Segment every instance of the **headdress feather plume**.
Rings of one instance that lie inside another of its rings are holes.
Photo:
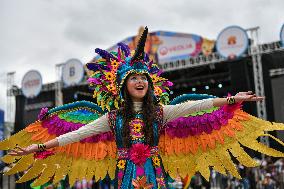
[[[131,60],[131,62],[133,62],[143,59],[144,61],[144,49],[148,33],[148,29],[146,26],[139,40],[137,47],[133,56]]]
[[[109,60],[111,58],[115,60],[119,60],[117,58],[110,53],[105,50],[98,48],[97,49],[96,47],[95,52],[101,56],[103,58],[107,60]]]
[[[121,103],[124,101],[123,91],[123,87],[126,79],[129,74],[145,74],[149,76],[150,82],[154,91],[154,96],[156,100],[164,104],[166,104],[169,100],[167,91],[172,84],[171,82],[167,81],[167,79],[160,77],[160,71],[159,67],[150,60],[148,55],[144,51],[146,41],[148,32],[148,28],[146,26],[140,38],[133,56],[127,44],[121,43],[116,44],[118,47],[117,52],[110,52],[98,48],[94,51],[102,57],[87,64],[88,69],[92,70],[93,72],[88,81],[94,90],[94,98],[97,98],[98,105],[102,107],[102,109],[107,109],[109,110],[114,108],[119,109],[119,103]]]
[[[120,42],[120,43],[117,44],[119,48],[123,51],[126,57],[128,57],[130,55],[130,51],[129,47],[125,44]]]

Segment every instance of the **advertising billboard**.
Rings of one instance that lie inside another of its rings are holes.
[[[166,62],[173,61],[179,59],[183,59],[193,57],[200,54],[201,50],[202,39],[200,36],[189,34],[182,34],[170,32],[157,32],[156,35],[157,39],[159,39],[159,45],[157,51],[157,55],[159,63],[160,64],[164,63],[162,62]]]
[[[163,31],[155,31],[157,32],[152,32],[148,34],[144,49],[144,50],[149,56],[149,58],[160,65],[163,65],[164,63],[182,59],[186,59],[200,55],[204,55],[206,56],[211,55],[213,51],[215,46],[215,41],[204,38],[198,35],[182,33]],[[141,35],[144,30],[144,27],[140,27],[136,36],[126,38],[126,39],[119,42],[127,44],[131,50],[135,50]],[[113,45],[113,46],[107,49],[108,52],[113,51],[117,52],[117,45]],[[96,56],[92,61],[95,61],[100,57]]]
[[[40,92],[42,88],[42,79],[41,75],[38,71],[34,70],[29,70],[24,76],[22,80],[21,87],[22,85],[22,91],[25,97],[28,98],[33,98],[37,96]]]
[[[244,54],[248,47],[248,38],[247,34],[245,30],[238,26],[230,26],[221,31],[217,38],[216,43],[216,48],[218,53],[225,58],[231,59],[240,57],[240,56]]]
[[[69,59],[64,65],[62,69],[62,79],[65,86],[70,86],[75,85],[81,82],[84,76],[84,68],[82,62],[77,59]]]

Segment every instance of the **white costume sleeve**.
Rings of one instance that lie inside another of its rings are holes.
[[[59,141],[59,146],[61,146],[76,142],[80,141],[81,140],[90,136],[106,132],[111,130],[109,126],[108,121],[107,114],[105,114],[105,115],[82,127],[77,130],[67,133],[57,137],[58,143]]]
[[[180,104],[174,105],[167,105],[163,107],[163,122],[166,123],[176,118],[187,115],[191,113],[197,112],[199,111],[213,108],[213,99],[203,99],[205,100],[189,101]]]

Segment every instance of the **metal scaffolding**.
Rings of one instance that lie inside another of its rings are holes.
[[[227,61],[227,59],[223,57],[222,57],[217,53],[213,53],[210,55],[206,56],[202,55],[185,59],[181,59],[173,61],[168,62],[164,62],[159,65],[161,69],[165,72],[173,71],[178,70],[189,68],[197,67],[201,66],[210,65]],[[260,58],[262,54],[266,54],[273,53],[279,51],[284,51],[284,50],[283,46],[282,48],[280,42],[270,42],[272,43],[258,44],[257,47],[258,53]],[[246,57],[251,56],[256,54],[255,52],[251,54],[251,47],[249,47],[249,54],[245,54],[241,57]]]
[[[7,99],[6,104],[7,102],[6,109],[6,122],[13,123],[14,123],[15,115],[15,100],[13,94],[12,95],[13,88],[15,85],[15,72],[11,72],[7,73],[7,84],[6,88],[7,96],[6,94]]]
[[[10,72],[6,74],[6,107],[5,118],[4,137],[6,138],[10,137],[11,133],[14,131],[15,119],[15,97],[13,93],[13,91],[18,89],[15,85],[15,72]]]
[[[55,83],[55,106],[58,106],[63,105],[63,101],[62,86],[62,69],[64,65],[64,63],[60,63],[62,64],[57,64],[56,67],[56,79],[57,79]]]
[[[249,54],[252,58],[253,68],[254,81],[255,89],[255,94],[258,96],[265,96],[262,67],[261,56],[261,52],[259,42],[259,27],[256,27],[247,29],[249,35],[252,42],[249,49]],[[257,116],[262,119],[267,120],[267,116],[266,105],[265,100],[257,102],[256,101],[257,109]],[[269,138],[266,136],[260,138],[261,142],[269,146]]]

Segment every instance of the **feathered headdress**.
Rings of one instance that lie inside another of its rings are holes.
[[[146,26],[141,36],[137,46],[136,50],[131,52],[129,47],[123,43],[118,43],[118,52],[108,52],[98,48],[94,51],[99,54],[100,58],[96,61],[87,64],[87,68],[93,72],[88,80],[92,88],[94,88],[94,93],[93,97],[97,99],[97,103],[104,109],[108,109],[108,110],[119,107],[119,103],[123,102],[124,99],[123,94],[123,87],[125,80],[129,74],[136,73],[142,73],[147,75],[150,80],[149,84],[153,87],[155,96],[158,101],[164,104],[167,104],[169,100],[167,91],[169,90],[168,86],[172,86],[172,82],[171,82],[164,78],[160,77],[161,72],[162,73],[156,64],[149,60],[149,56],[144,52],[144,48],[147,37],[148,32],[148,28]]]

